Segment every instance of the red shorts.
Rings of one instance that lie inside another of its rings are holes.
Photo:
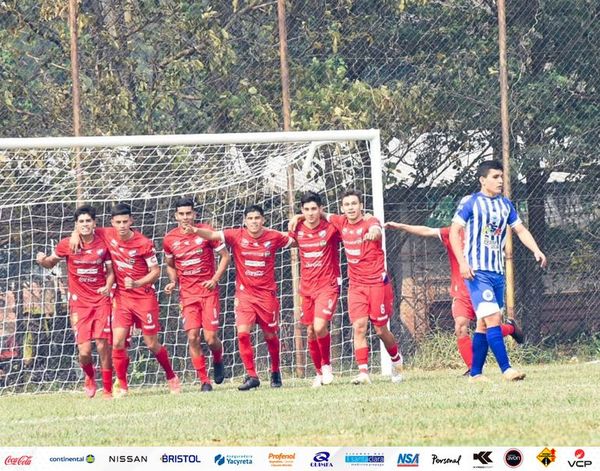
[[[268,292],[259,296],[244,295],[240,296],[236,295],[234,304],[235,308],[236,326],[247,325],[252,325],[258,322],[262,329],[266,331],[270,331],[274,332],[278,329],[279,313],[280,306],[277,294]]]
[[[219,327],[220,304],[218,291],[211,295],[199,298],[181,307],[181,312],[184,331],[203,328],[208,331],[217,331]]]
[[[159,313],[159,306],[156,296],[152,295],[145,298],[127,298],[123,296],[115,298],[115,308],[113,314],[113,328],[124,328],[128,329],[133,325],[141,329],[144,335],[154,335],[158,334],[160,330]]]
[[[393,311],[393,292],[391,283],[382,285],[364,286],[350,286],[348,292],[348,303],[349,317],[352,324],[361,318],[368,317],[375,326],[381,326],[386,325]]]
[[[335,289],[328,289],[317,292],[312,295],[305,296],[301,296],[301,316],[300,320],[303,325],[312,325],[315,317],[316,317],[330,321],[336,310],[339,294],[339,290]]]
[[[476,320],[476,314],[471,301],[470,297],[453,297],[452,300],[452,314],[453,318],[460,317],[464,317],[472,320]]]
[[[96,339],[106,339],[111,340],[111,304],[104,304],[99,306],[85,307],[71,307],[70,312],[71,320],[75,334],[76,343],[81,344]]]

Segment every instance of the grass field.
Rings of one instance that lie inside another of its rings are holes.
[[[433,371],[408,370],[404,384],[391,384],[387,378],[375,377],[371,386],[351,386],[347,377],[337,378],[333,385],[315,390],[311,389],[309,380],[284,381],[282,390],[272,390],[266,382],[257,390],[245,393],[238,392],[235,384],[220,385],[211,394],[199,394],[196,386],[188,385],[180,396],[169,395],[166,389],[136,390],[126,399],[107,401],[97,398],[89,400],[80,393],[10,396],[0,398],[2,417],[0,440],[3,446],[79,446],[238,445],[261,446],[357,445],[361,446],[392,445],[415,446],[456,445],[539,446],[600,445],[600,414],[599,395],[600,363],[579,364],[527,365],[527,380],[519,383],[504,383],[495,368],[489,368],[490,384],[469,384],[458,370]]]

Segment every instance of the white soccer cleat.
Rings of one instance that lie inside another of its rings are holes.
[[[322,376],[317,374],[314,378],[311,387],[314,389],[320,388],[322,385]]]
[[[392,365],[391,375],[391,379],[392,383],[399,383],[403,381],[403,367],[402,362],[398,362],[398,363]]]
[[[503,372],[503,378],[507,381],[518,381],[523,380],[526,376],[526,374],[517,370],[513,368],[509,368]]]
[[[361,372],[352,380],[352,384],[356,385],[367,384],[371,384],[371,380],[369,374],[365,372]]]
[[[334,379],[334,378],[331,365],[322,365],[321,369],[322,373],[322,384],[324,385],[328,385],[332,383]]]
[[[128,394],[128,389],[125,389],[120,387],[116,389],[114,387],[113,390],[112,395],[113,399],[120,399],[126,397]]]

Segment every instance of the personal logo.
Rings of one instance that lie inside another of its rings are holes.
[[[273,467],[282,468],[289,468],[293,467],[296,457],[296,453],[282,453],[284,452],[277,453],[273,453],[269,452],[268,457],[269,464]]]
[[[8,455],[3,462],[7,466],[29,466],[32,464],[32,460],[33,456],[31,455],[14,456]]]
[[[506,451],[504,455],[504,462],[508,467],[513,468],[519,467],[522,463],[523,459],[523,456],[520,450],[512,448]]]
[[[577,449],[574,453],[575,460],[567,460],[568,464],[570,468],[586,468],[592,465],[592,461],[588,459],[584,459],[586,455],[584,449]]]
[[[190,454],[166,454],[166,453],[161,456],[161,463],[201,463],[201,459],[198,455]]]
[[[313,458],[312,462],[310,463],[310,467],[319,467],[317,468],[333,467],[333,464],[329,462],[331,456],[329,452],[325,451],[321,451],[316,453]]]
[[[397,461],[397,467],[419,467],[419,453],[399,453]]]
[[[91,464],[95,462],[95,458],[94,455],[90,454],[88,454],[85,459],[86,461],[86,463]]]
[[[473,468],[483,469],[492,467],[493,461],[491,457],[492,451],[481,451],[473,454],[473,460],[477,463],[473,465]]]
[[[456,465],[460,467],[460,463],[462,458],[462,455],[458,455],[457,457],[441,457],[436,454],[432,454],[432,464],[435,465]]]
[[[555,462],[556,458],[556,454],[555,449],[551,449],[545,448],[537,455],[538,462],[539,461],[546,467]]]
[[[350,466],[384,466],[385,458],[382,453],[347,453],[345,456],[344,462]]]
[[[252,465],[254,464],[252,455],[242,455],[244,454],[236,455],[227,455],[217,454],[214,458],[214,463],[218,465],[218,466],[229,465],[235,466]]]

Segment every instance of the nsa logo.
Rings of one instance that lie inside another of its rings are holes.
[[[419,453],[414,454],[410,453],[402,453],[398,455],[397,467],[419,467]]]

